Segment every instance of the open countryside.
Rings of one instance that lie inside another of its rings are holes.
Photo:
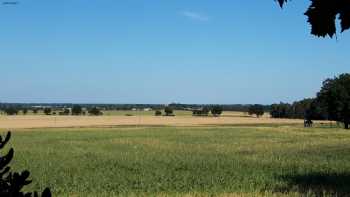
[[[147,0],[127,1],[95,0],[26,1],[22,0],[11,1],[0,0],[0,23],[2,27],[0,41],[0,197],[350,197],[350,33],[350,0],[320,0],[294,1],[289,0],[247,1],[178,0],[174,1]]]
[[[267,116],[259,118],[249,116],[242,112],[224,112],[222,116],[218,117],[194,117],[190,115],[186,115],[170,117],[164,116],[159,117],[150,115],[120,116],[116,115],[110,116],[53,116],[37,115],[15,116],[0,116],[0,128],[6,129],[15,128],[41,128],[64,127],[89,127],[128,126],[183,126],[206,126],[215,125],[219,126],[232,125],[240,125],[271,124],[281,125],[286,124],[297,124],[302,125],[305,120],[299,119],[274,119]],[[318,121],[321,123],[328,124],[332,124],[332,121]]]

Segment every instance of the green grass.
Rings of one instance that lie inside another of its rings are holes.
[[[190,196],[215,196],[223,194],[231,194],[251,196],[268,196],[285,194],[291,196],[297,196],[307,194],[319,196],[324,192],[332,196],[335,192],[341,195],[350,194],[350,189],[347,185],[350,181],[350,132],[340,129],[332,128],[320,128],[306,129],[293,126],[278,127],[159,127],[139,128],[135,127],[102,129],[46,129],[22,130],[14,132],[10,146],[15,147],[15,157],[11,165],[17,170],[29,169],[32,174],[33,182],[28,189],[42,190],[46,186],[51,187],[55,196],[180,196],[186,194]]]

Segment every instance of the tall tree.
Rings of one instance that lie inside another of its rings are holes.
[[[81,115],[82,113],[82,107],[79,105],[74,105],[72,108],[72,113],[71,111],[72,115]]]
[[[311,4],[305,14],[308,18],[308,21],[311,25],[311,34],[319,37],[323,37],[327,36],[333,37],[336,33],[336,25],[337,15],[340,21],[341,33],[350,28],[350,0],[310,0]],[[282,8],[288,0],[274,0],[277,1]]]
[[[223,111],[223,107],[219,105],[216,105],[212,107],[211,110],[212,115],[216,117],[221,115]]]
[[[350,74],[342,74],[332,79],[328,79],[323,82],[323,86],[320,91],[317,95],[317,99],[326,110],[327,110],[329,119],[332,120],[344,123],[345,129],[349,129],[350,119]]]
[[[45,109],[44,107],[44,114],[49,115],[51,115],[52,109],[50,107],[46,107]]]

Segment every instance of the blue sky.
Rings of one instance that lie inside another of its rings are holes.
[[[349,71],[350,32],[339,34],[337,39],[318,39],[309,34],[310,29],[303,14],[308,5],[308,1],[293,1],[282,11],[273,0],[240,1],[224,0],[220,1],[206,0],[130,0],[126,1],[104,0],[62,0],[58,1],[36,0],[21,0],[17,6],[0,5],[0,23],[1,27],[0,42],[0,102],[64,102],[87,103],[167,103],[171,102],[232,104],[237,103],[262,103],[267,104],[282,101],[289,102],[306,97],[312,97],[319,89],[324,79]]]

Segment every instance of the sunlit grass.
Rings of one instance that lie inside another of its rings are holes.
[[[278,127],[258,127],[144,127],[72,129],[46,129],[24,130],[15,131],[11,145],[15,148],[15,157],[13,165],[16,169],[29,169],[32,173],[33,183],[29,188],[39,190],[46,186],[52,187],[55,196],[213,196],[297,196],[301,194],[317,195],[317,192],[324,192],[331,195],[335,192],[342,194],[350,191],[346,186],[350,172],[350,133],[344,130],[335,128],[320,128],[306,129],[294,126]],[[313,179],[325,180],[325,184],[320,183]]]

